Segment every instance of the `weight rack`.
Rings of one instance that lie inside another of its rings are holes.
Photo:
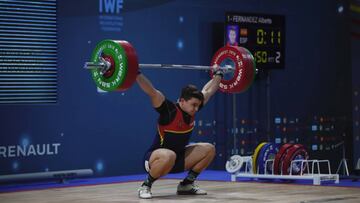
[[[337,185],[339,182],[339,174],[331,174],[330,160],[293,160],[291,163],[290,174],[288,175],[283,175],[267,174],[265,169],[265,174],[258,174],[258,168],[257,170],[257,174],[254,174],[251,169],[252,167],[252,159],[247,157],[244,161],[245,172],[238,171],[231,174],[231,181],[236,181],[236,178],[240,177],[244,178],[265,179],[273,179],[296,180],[312,180],[314,185],[321,185],[321,182],[328,181],[334,181]],[[300,175],[292,175],[292,168],[297,161],[301,164]],[[328,169],[328,173],[321,173],[320,168],[320,163],[326,164]],[[272,171],[274,171],[274,159],[266,160],[265,165],[268,163],[272,164]],[[307,172],[304,172],[304,166]],[[311,168],[311,173],[310,171]]]

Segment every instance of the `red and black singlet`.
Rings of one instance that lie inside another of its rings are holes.
[[[194,117],[181,110],[180,106],[166,99],[161,106],[156,109],[160,114],[157,127],[157,132],[152,145],[148,151],[152,151],[159,148],[166,148],[174,151],[175,152],[179,152],[184,151],[185,147],[189,142],[194,126]]]

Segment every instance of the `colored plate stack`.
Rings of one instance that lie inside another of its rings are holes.
[[[267,160],[274,159],[277,154],[279,150],[278,146],[275,143],[261,142],[255,149],[253,156],[253,173],[256,174],[272,174],[273,172],[272,162],[267,161]]]
[[[307,160],[309,157],[308,153],[302,144],[284,144],[279,148],[275,143],[262,142],[255,148],[252,161],[253,169],[253,174],[264,174],[287,175],[299,175],[304,168],[306,166],[301,166],[301,160]],[[272,162],[266,160],[274,160]],[[292,161],[294,163],[291,165]]]

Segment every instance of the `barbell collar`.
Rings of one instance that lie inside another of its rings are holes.
[[[87,69],[100,69],[101,73],[104,74],[111,68],[111,63],[103,58],[104,57],[99,57],[99,61],[97,62],[87,62],[84,64],[84,68]]]
[[[103,62],[86,62],[84,65],[84,69],[90,69],[88,70],[97,69],[104,69],[106,68],[106,64]]]

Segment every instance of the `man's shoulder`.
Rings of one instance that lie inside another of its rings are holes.
[[[155,109],[160,113],[166,113],[173,110],[174,109],[176,109],[176,103],[172,101],[167,98],[164,99],[166,100],[162,101],[164,102],[160,105],[161,106]]]
[[[160,115],[159,120],[158,118],[158,123],[161,125],[166,125],[170,123],[175,118],[177,110],[176,103],[171,101],[171,100],[165,98],[164,102],[163,102],[159,108],[156,108],[156,110]]]
[[[174,104],[175,105],[177,103],[167,98],[165,98],[164,102],[171,103],[169,104]]]
[[[176,108],[176,105],[177,103],[166,98],[165,99],[163,103],[166,103],[164,104],[168,105],[168,107],[172,108]]]

